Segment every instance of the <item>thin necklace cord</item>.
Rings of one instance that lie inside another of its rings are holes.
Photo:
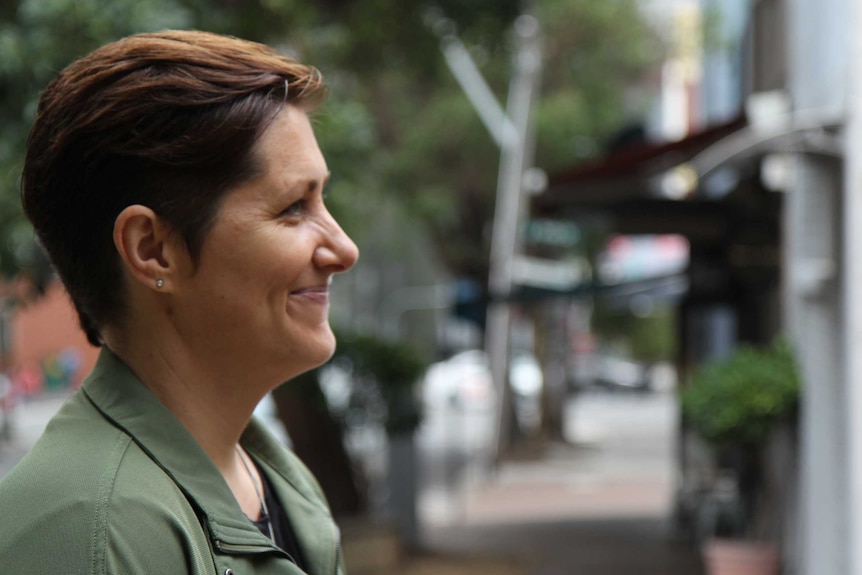
[[[249,463],[246,459],[246,456],[241,448],[237,444],[236,449],[237,453],[252,482],[255,491],[261,507],[263,518],[266,522],[267,527],[270,539],[275,542],[272,521],[265,499],[252,471]]]

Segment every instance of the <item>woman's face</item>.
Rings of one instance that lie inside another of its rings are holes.
[[[227,193],[215,221],[203,243],[197,269],[187,264],[175,287],[175,305],[171,311],[182,339],[203,354],[212,356],[214,366],[225,361],[289,378],[325,362],[334,351],[335,341],[328,322],[329,286],[333,275],[353,267],[359,251],[329,213],[323,202],[323,190],[329,173],[305,112],[287,105],[267,129],[254,147],[263,170],[261,175]]]

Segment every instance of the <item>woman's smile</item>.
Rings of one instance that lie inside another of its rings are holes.
[[[329,284],[317,286],[299,289],[290,293],[291,297],[300,298],[308,302],[323,305],[328,305],[329,301]]]

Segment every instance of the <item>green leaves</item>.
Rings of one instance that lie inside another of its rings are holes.
[[[27,134],[35,113],[39,92],[57,72],[74,59],[107,42],[135,32],[187,26],[192,22],[192,13],[176,0],[22,0],[0,13],[0,157],[0,276],[7,278],[17,274],[29,278],[37,288],[46,282],[51,272],[46,260],[40,253],[28,224],[24,218],[19,199],[19,180],[22,167]]]
[[[778,422],[791,419],[797,412],[801,382],[791,350],[786,342],[780,341],[765,350],[745,346],[741,347],[725,361],[704,366],[697,371],[693,380],[682,396],[683,413],[699,435],[708,441],[717,444],[739,443],[744,444],[756,444],[762,442],[771,428]]]
[[[390,342],[377,337],[359,334],[339,334],[337,350],[333,360],[337,364],[349,366],[354,388],[354,397],[359,398],[358,410],[365,416],[370,413],[382,412],[384,426],[391,435],[414,431],[421,421],[421,406],[417,394],[420,377],[424,374],[427,364],[412,347],[400,342]],[[381,402],[381,410],[374,409],[373,403]]]
[[[100,45],[135,32],[172,28],[199,28],[267,42],[321,68],[331,87],[331,96],[317,120],[316,132],[333,174],[330,205],[353,235],[381,237],[406,228],[416,237],[428,230],[445,265],[454,274],[484,280],[487,274],[488,226],[493,214],[499,152],[443,61],[438,39],[427,25],[428,3],[396,0],[322,0],[313,3],[293,0],[13,0],[0,6],[0,273],[8,278],[23,264],[14,257],[21,242],[33,241],[18,202],[18,182],[26,139],[40,89],[67,63]],[[598,145],[624,118],[643,107],[631,100],[632,89],[661,52],[633,0],[545,0],[540,4],[545,40],[545,68],[537,118],[537,163],[551,172],[598,152]],[[520,0],[437,0],[433,3],[450,20],[500,100],[505,101],[512,57],[512,26],[521,6]],[[396,202],[401,209],[388,211],[398,220],[406,216],[413,222],[387,221],[377,207]],[[389,249],[361,246],[366,254]]]

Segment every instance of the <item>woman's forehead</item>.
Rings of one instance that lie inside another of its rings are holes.
[[[299,182],[311,180],[321,182],[327,178],[329,174],[325,159],[317,143],[311,123],[305,112],[299,108],[287,105],[275,118],[262,135],[255,145],[258,156],[262,161],[266,177],[276,178],[287,183],[294,181]]]

